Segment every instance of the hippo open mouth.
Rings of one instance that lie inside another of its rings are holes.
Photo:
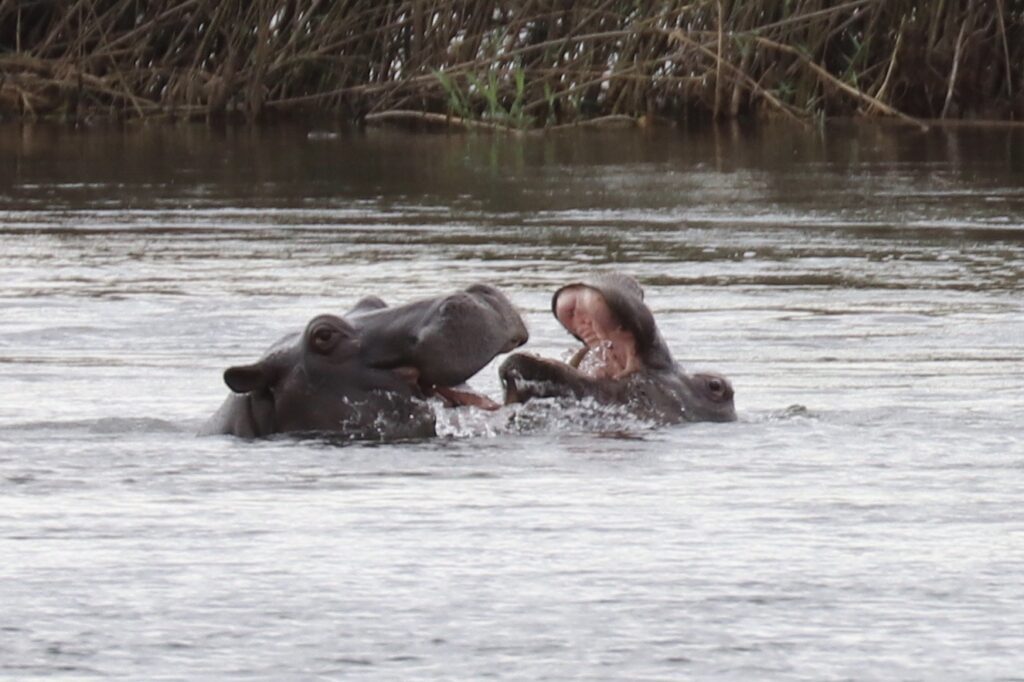
[[[641,369],[641,363],[637,353],[637,340],[634,333],[627,327],[609,305],[606,298],[599,290],[584,284],[572,284],[562,288],[554,295],[553,306],[556,319],[572,334],[585,343],[568,362],[570,366],[593,378],[621,378]]]
[[[621,380],[642,369],[643,364],[638,354],[636,333],[625,319],[629,311],[619,305],[615,310],[603,288],[589,282],[580,282],[566,285],[557,290],[552,299],[552,312],[561,325],[583,344],[566,362],[523,353],[502,370],[506,402],[523,402],[531,397],[584,397],[587,392],[583,387],[593,385],[611,386],[611,380]],[[628,286],[635,280],[624,278],[615,285]]]
[[[567,362],[521,353],[511,355],[499,369],[505,392],[505,403],[521,403],[536,398],[592,399],[601,404],[626,406],[640,416],[668,423],[683,421],[731,421],[736,419],[732,386],[725,377],[715,374],[687,374],[673,359],[657,328],[652,313],[643,301],[643,290],[635,279],[615,272],[562,286],[552,296],[552,312],[561,325],[584,345]]]

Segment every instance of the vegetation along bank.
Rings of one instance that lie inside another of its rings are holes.
[[[723,0],[650,2],[521,0],[251,0],[0,0],[0,116],[7,118],[55,118],[75,122],[88,118],[221,117],[260,120],[294,112],[327,114],[351,120],[423,119],[464,127],[547,128],[603,119],[636,122],[704,117],[777,116],[809,122],[834,115],[896,118],[916,123],[924,119],[1024,121],[1024,0]]]

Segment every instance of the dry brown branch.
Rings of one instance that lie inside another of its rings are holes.
[[[640,124],[639,120],[630,116],[620,115],[610,115],[601,117],[576,121],[571,123],[555,125],[536,131],[540,133],[557,132],[572,129],[591,127],[599,127],[622,126],[636,127]]]
[[[717,0],[718,17],[717,28],[717,52],[715,56],[716,69],[715,82],[714,111],[714,118],[719,118],[721,111],[721,101],[722,83],[721,72],[723,60],[724,24],[724,11],[722,0]]]
[[[790,107],[783,103],[770,92],[738,68],[723,60],[719,62],[746,83],[755,94],[762,97],[786,117],[802,125],[808,125],[805,120],[792,111]],[[677,42],[691,46],[711,58],[718,59],[718,55],[706,47],[686,36],[682,31],[677,30],[672,32],[670,37]]]
[[[390,110],[366,115],[364,119],[366,123],[373,124],[392,122],[407,122],[425,123],[468,130],[485,130],[493,132],[505,132],[519,134],[524,132],[517,128],[502,124],[463,118],[430,112],[410,110]]]
[[[1005,19],[1004,0],[996,0],[998,12],[997,16],[998,18],[1000,36],[1002,44],[1004,57],[1005,75],[1005,79],[1007,90],[1007,97],[1013,99],[1012,72],[1010,62],[1010,56]]]
[[[780,44],[765,38],[754,38],[758,43],[779,51],[795,56],[808,68],[824,81],[860,100],[873,106],[884,113],[895,117],[914,125],[923,131],[928,131],[928,125],[919,119],[914,118],[886,105],[875,98],[841,81],[807,58],[798,50],[789,46]]]
[[[884,98],[896,66],[899,52],[903,37],[904,23],[901,22],[900,28],[898,32],[895,44],[892,51],[892,55],[889,61],[889,65],[883,80],[880,86],[874,95],[875,99],[882,101]],[[869,111],[874,109],[873,105]]]
[[[844,13],[869,4],[877,4],[886,0],[854,0],[846,3],[823,9],[802,14],[798,14],[786,19],[758,26],[749,30],[753,33],[763,33],[785,27],[789,27],[795,24],[810,22],[831,15]]]
[[[962,24],[956,41],[950,74],[948,82],[947,92],[941,114],[940,113],[939,119],[945,119],[951,104],[955,88],[961,53],[965,33],[968,27],[969,22],[965,20]]]

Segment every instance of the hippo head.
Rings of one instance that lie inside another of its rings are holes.
[[[643,300],[643,290],[635,279],[621,274],[611,273],[564,285],[552,297],[551,311],[565,329],[585,344],[568,363],[522,354],[512,355],[499,369],[505,390],[506,403],[521,402],[537,397],[591,398],[600,403],[630,406],[639,415],[662,422],[695,421],[733,421],[736,417],[731,383],[724,377],[716,374],[687,374],[676,364],[656,325],[653,315]]]
[[[357,330],[345,319],[332,315],[319,315],[311,320],[301,334],[286,337],[271,348],[261,360],[253,364],[230,367],[223,375],[229,388],[247,401],[247,408],[235,417],[250,422],[229,431],[259,436],[281,432],[334,432],[360,437],[373,437],[386,420],[392,436],[432,435],[433,429],[432,412],[419,400],[415,372],[411,376],[402,369],[380,369],[369,367],[360,360],[361,342]]]
[[[485,284],[476,284],[455,292],[390,307],[376,295],[363,298],[343,316],[321,315],[312,319],[301,334],[290,334],[277,343],[256,363],[228,368],[223,378],[233,392],[199,432],[258,437],[284,432],[331,432],[346,438],[402,438],[434,435],[434,413],[424,399],[437,396],[448,406],[467,405],[497,410],[497,404],[463,384],[496,357],[525,343],[529,334],[517,310],[499,289]]]

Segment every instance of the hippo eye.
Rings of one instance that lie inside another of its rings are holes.
[[[312,335],[312,339],[316,347],[321,350],[325,350],[329,349],[337,334],[336,330],[326,326],[321,326],[313,331]]]

